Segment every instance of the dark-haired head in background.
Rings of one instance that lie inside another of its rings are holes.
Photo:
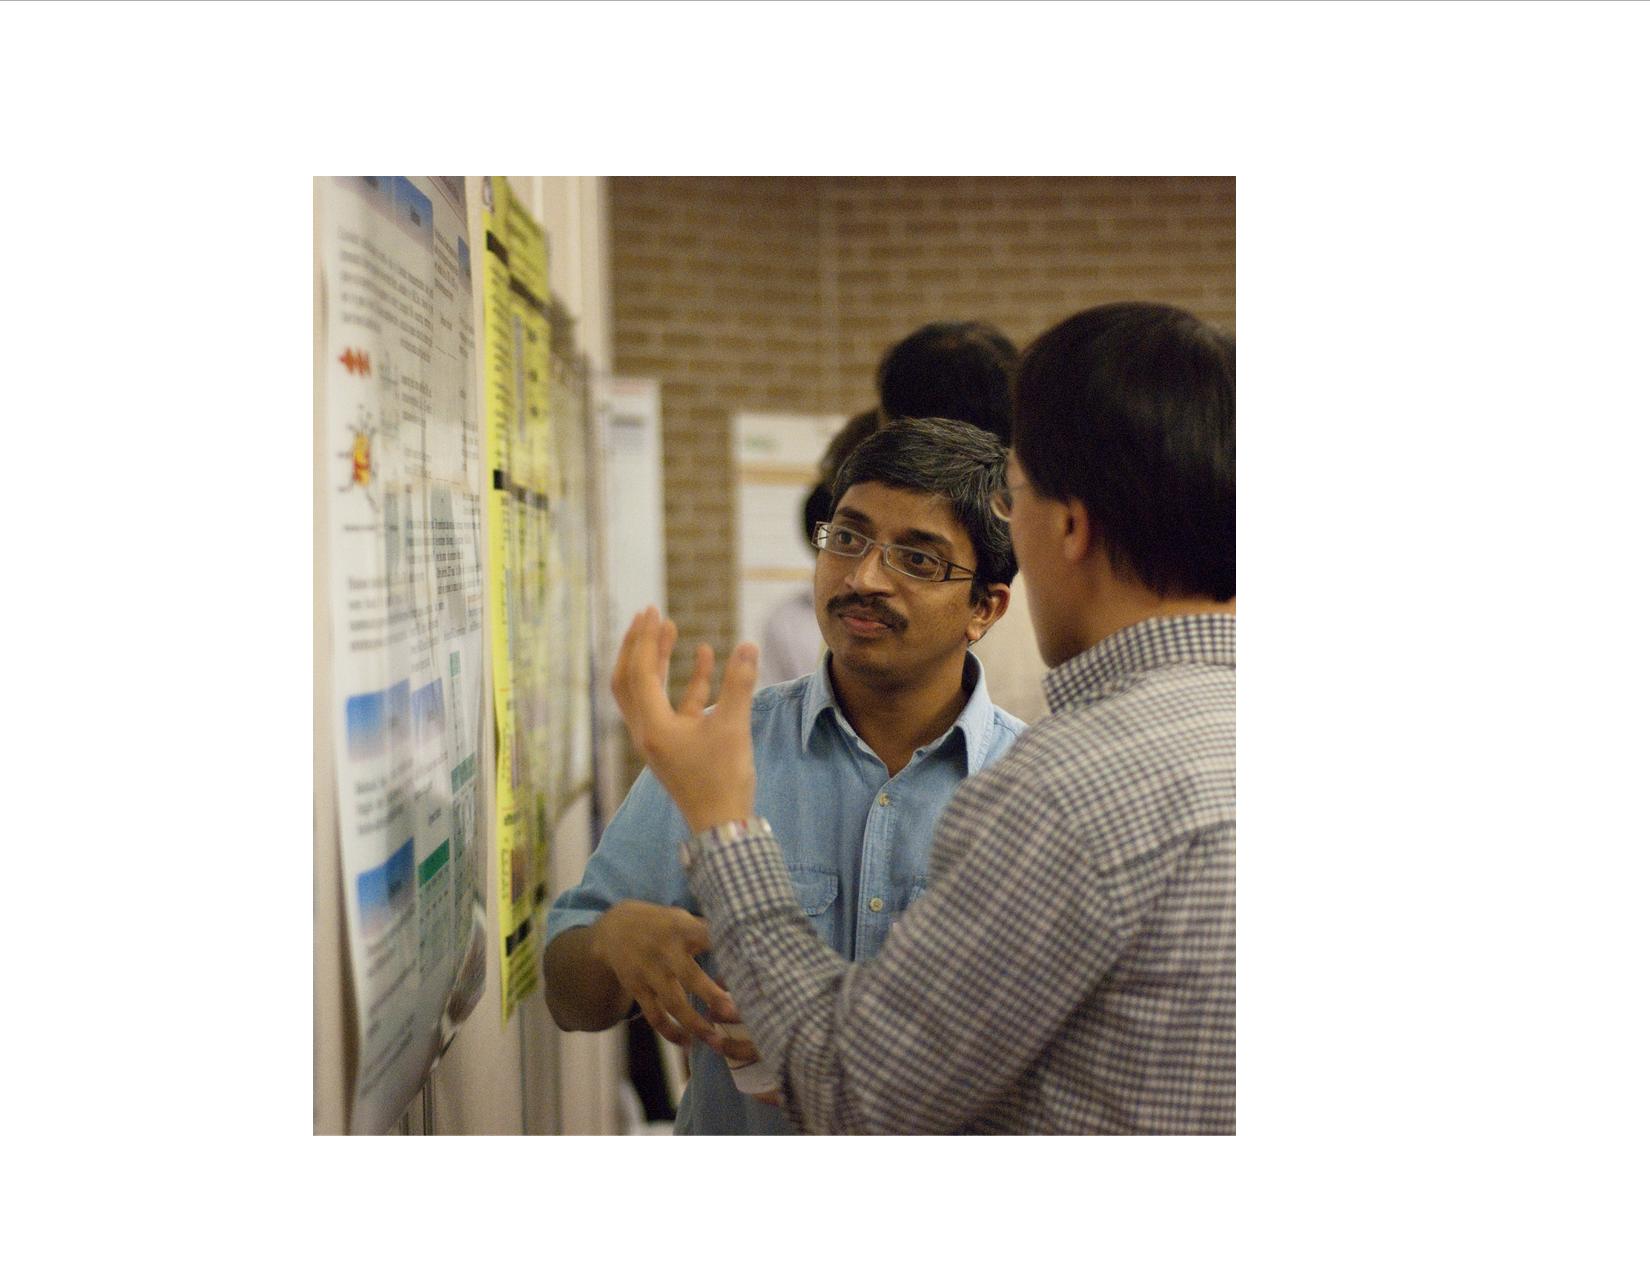
[[[942,418],[966,422],[995,435],[1006,446],[1010,440],[1012,411],[1011,385],[1017,356],[1015,346],[1001,331],[986,322],[931,322],[887,349],[877,369],[876,382],[884,422],[904,418]]]
[[[841,464],[852,450],[877,430],[881,422],[878,408],[872,407],[848,419],[829,442],[819,464],[819,482],[829,489]]]

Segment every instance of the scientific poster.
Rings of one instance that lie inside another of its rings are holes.
[[[496,840],[500,862],[499,884],[502,1020],[507,1023],[517,1003],[537,990],[538,952],[535,918],[547,903],[549,847],[553,824],[551,685],[552,544],[550,494],[556,482],[551,415],[551,326],[548,302],[548,254],[543,230],[514,197],[504,177],[482,179],[486,238],[484,296],[487,401],[488,511],[494,698],[497,737]]]
[[[319,179],[325,362],[321,375],[331,476],[328,519],[340,853],[356,1031],[349,1129],[354,1133],[383,1133],[411,1102],[444,1041],[478,1002],[485,974],[485,913],[476,819],[483,666],[481,543],[485,470],[470,385],[474,354],[471,266],[462,178],[351,177]]]

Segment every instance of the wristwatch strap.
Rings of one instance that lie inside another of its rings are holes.
[[[679,852],[683,870],[691,870],[697,857],[701,854],[753,835],[772,835],[771,827],[765,818],[755,816],[750,819],[737,819],[713,826],[693,837],[680,843]]]

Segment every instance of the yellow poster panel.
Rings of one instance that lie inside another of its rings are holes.
[[[548,256],[543,231],[512,194],[504,177],[484,178],[485,269],[483,278],[487,380],[488,524],[491,555],[490,590],[497,750],[496,844],[500,858],[499,902],[503,1022],[537,987],[537,913],[546,903],[553,765],[549,752],[548,608],[550,603],[550,325],[548,304]]]

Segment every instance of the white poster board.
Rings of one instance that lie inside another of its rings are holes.
[[[635,613],[652,604],[667,613],[661,392],[658,381],[645,378],[606,376],[595,379],[592,396],[596,420],[595,437],[602,483],[599,583],[592,593],[601,610],[594,674],[598,746],[600,750],[598,808],[601,818],[610,817],[622,799],[626,732],[608,686],[618,647]]]
[[[735,542],[737,554],[738,603],[737,632],[739,641],[761,642],[763,625],[776,607],[812,583],[815,554],[803,538],[802,507],[817,478],[817,468],[828,444],[848,419],[840,414],[737,413],[733,428],[734,468],[737,485]]]
[[[354,1018],[349,1128],[353,1133],[384,1133],[413,1099],[444,1041],[476,1004],[486,970],[475,789],[483,705],[481,536],[483,476],[477,415],[471,394],[474,341],[471,265],[463,184],[450,178],[320,178],[317,186],[323,313],[320,379],[324,421],[332,699],[328,709],[337,791],[338,839]]]
[[[598,435],[603,453],[606,562],[604,567],[607,607],[607,646],[598,665],[599,677],[610,673],[618,645],[636,612],[652,604],[666,610],[661,399],[657,380],[610,376],[599,379],[596,388]]]

